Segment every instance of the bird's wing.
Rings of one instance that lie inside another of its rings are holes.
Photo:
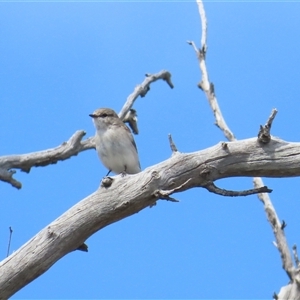
[[[136,144],[133,136],[129,128],[124,124],[124,126],[125,126],[129,136],[130,136],[130,139],[137,152],[138,152]]]

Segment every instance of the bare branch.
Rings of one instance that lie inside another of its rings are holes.
[[[210,83],[207,69],[205,59],[207,48],[207,21],[205,12],[203,4],[201,0],[197,0],[197,3],[201,21],[202,28],[201,43],[201,50],[198,49],[193,41],[187,41],[192,46],[196,53],[199,62],[199,66],[201,71],[202,77],[201,81],[198,85],[205,93],[215,117],[216,123],[215,123],[223,132],[226,138],[230,141],[236,140],[234,135],[227,125],[221,111],[216,98],[215,93],[214,84]]]
[[[274,109],[273,109],[269,118],[266,124],[264,125],[267,126],[270,128],[271,128],[273,121],[277,113],[278,112],[276,108]]]
[[[129,109],[131,109],[135,101],[139,96],[144,97],[150,89],[150,84],[160,79],[166,81],[168,85],[172,88],[174,87],[171,81],[171,73],[165,70],[163,70],[158,73],[150,75],[151,74],[146,74],[146,77],[144,81],[134,89],[134,92],[130,95],[128,97],[124,105],[119,114],[119,117],[123,120]]]
[[[300,300],[299,293],[299,282],[295,281],[288,284],[288,285],[281,288],[279,294],[278,294],[276,299],[279,300],[293,299],[294,300]],[[275,292],[274,294],[276,295]]]
[[[282,228],[281,229],[281,224],[274,208],[268,194],[262,193],[257,195],[264,205],[265,213],[266,211],[267,218],[272,227],[274,235],[276,239],[276,247],[280,253],[283,266],[283,268],[287,273],[290,279],[293,280],[295,277],[295,270],[292,259],[291,254],[289,250],[284,232]],[[257,188],[262,187],[263,183],[261,178],[254,178],[253,181],[255,187]]]
[[[190,41],[189,44],[192,45],[195,51],[199,61],[199,64],[202,76],[202,79],[198,86],[204,91],[209,102],[211,108],[214,114],[214,115],[216,122],[215,124],[222,130],[225,136],[229,141],[233,141],[237,139],[235,137],[234,135],[227,125],[224,119],[217,101],[213,84],[210,83],[209,80],[207,69],[206,67],[205,56],[200,53],[202,52],[198,50],[193,41]]]
[[[260,130],[258,136],[258,141],[264,144],[266,144],[270,142],[271,138],[270,130],[272,125],[272,123],[277,113],[277,109],[273,109],[269,118],[267,122],[264,126],[260,125]]]
[[[22,184],[18,181],[13,178],[13,176],[16,172],[17,171],[13,170],[0,169],[0,180],[1,180],[5,182],[9,183],[14,187],[18,189],[20,189],[22,186]]]
[[[13,176],[17,171],[11,169],[19,169],[22,171],[29,173],[31,168],[34,167],[46,166],[51,164],[55,164],[59,161],[65,160],[77,155],[83,151],[95,148],[94,137],[91,137],[83,141],[81,140],[85,134],[84,130],[80,130],[75,132],[67,142],[64,142],[58,147],[36,152],[26,154],[5,156],[0,157],[0,180],[6,182],[19,189],[23,186],[21,183],[13,178]],[[145,91],[150,89],[150,84],[160,79],[165,81],[173,88],[171,80],[171,74],[167,71],[164,70],[156,74],[150,75],[142,82],[128,98],[119,115],[123,120],[126,115],[125,121],[129,122],[134,133],[138,134],[136,111],[132,109],[128,116],[127,114],[136,99],[140,95],[145,95]]]
[[[190,178],[183,183],[177,187],[173,189],[167,190],[156,190],[152,195],[158,199],[167,200],[173,202],[178,202],[180,201],[173,198],[169,196],[176,192],[178,192],[184,187],[191,181],[191,178]]]
[[[293,248],[294,259],[297,267],[299,267],[300,263],[297,251],[297,247],[294,243],[292,250]]]
[[[88,247],[84,242],[83,244],[79,246],[76,250],[83,251],[84,252],[88,252]]]
[[[21,188],[21,183],[13,179],[12,175],[16,172],[9,169],[19,169],[25,172],[29,173],[31,168],[34,167],[44,166],[57,163],[58,161],[62,161],[67,159],[73,156],[78,154],[79,152],[94,148],[94,143],[92,138],[89,139],[83,142],[81,142],[82,137],[85,135],[85,131],[77,131],[68,141],[63,143],[58,147],[46,150],[19,155],[4,156],[0,157],[0,180],[11,183],[15,188]]]
[[[173,155],[174,154],[178,152],[178,151],[176,146],[173,141],[171,134],[169,134],[168,136],[170,147]]]
[[[286,228],[287,224],[283,219],[281,226],[281,229],[284,230]]]
[[[273,228],[273,232],[275,236],[278,249],[280,253],[284,270],[286,271],[290,279],[294,280],[296,275],[295,273],[295,269],[292,262],[291,256],[283,230],[281,228],[281,224],[269,197],[267,193],[261,193],[257,195],[264,205],[264,208],[266,212],[268,220]],[[221,129],[228,140],[231,141],[237,140],[234,135],[227,125],[223,117],[215,95],[215,89],[212,83],[210,83],[205,61],[205,56],[197,48],[193,42],[189,42],[193,47],[197,55],[202,76],[202,80],[199,85],[205,93],[215,117],[216,125]],[[205,49],[205,54],[207,49],[206,43],[207,23],[203,4],[201,0],[197,0],[198,7],[202,25],[202,40],[201,38],[202,49]],[[253,181],[256,189],[264,186],[263,182],[261,178],[256,177]],[[278,110],[274,109],[267,123],[267,127],[271,127],[272,122]],[[274,141],[272,140],[269,145]],[[226,150],[229,145],[227,144]],[[224,144],[223,147],[225,151]]]
[[[129,125],[129,126],[134,134],[138,134],[139,130],[138,132],[137,119],[137,114],[136,110],[132,109],[129,109],[129,110],[126,114],[123,120],[124,123],[128,123]]]
[[[45,228],[23,246],[0,263],[0,294],[3,299],[7,299],[24,286],[45,272],[58,260],[68,253],[80,248],[87,238],[100,229],[135,213],[151,205],[160,198],[168,200],[175,200],[169,196],[173,193],[203,186],[209,181],[213,182],[222,178],[241,176],[252,176],[256,175],[268,177],[279,177],[300,176],[300,143],[288,143],[279,139],[273,138],[267,147],[263,149],[257,142],[257,138],[226,143],[230,151],[224,151],[221,143],[204,150],[187,154],[179,153],[166,160],[137,174],[124,176],[119,175],[111,177],[113,180],[111,186],[107,187],[100,186],[96,192],[82,200]],[[288,248],[281,252],[284,253],[285,268],[293,273],[293,266],[289,263]],[[272,210],[268,210],[274,224],[274,231],[276,230],[283,236],[280,221],[277,225],[276,217],[272,216]],[[277,242],[280,250],[285,244],[280,238]],[[276,151],[279,147],[281,151]]]
[[[179,200],[177,200],[174,198],[170,197],[170,195],[169,191],[160,190],[156,190],[155,192],[154,190],[153,196],[157,198],[158,199],[165,200],[173,202],[179,202]]]
[[[205,12],[204,7],[202,1],[196,0],[197,2],[199,13],[201,21],[202,34],[201,39],[201,48],[205,50],[206,53],[207,47],[207,43],[206,45],[207,37],[207,21]]]
[[[267,144],[271,140],[270,129],[270,128],[262,126],[263,125],[260,125],[260,129],[258,135],[258,141],[262,143],[263,144]]]
[[[9,256],[10,248],[10,247],[12,236],[13,231],[11,227],[9,227],[9,239],[8,243],[7,256]]]
[[[259,188],[241,191],[232,191],[219,188],[212,182],[209,182],[202,187],[206,188],[209,191],[216,194],[224,196],[234,197],[241,196],[246,196],[261,193],[270,193],[273,191],[265,186]]]

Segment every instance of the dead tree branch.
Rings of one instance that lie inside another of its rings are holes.
[[[269,118],[264,126],[260,125],[260,130],[258,136],[258,141],[263,144],[266,144],[270,142],[271,138],[270,130],[272,125],[272,123],[277,113],[277,109],[273,109]]]
[[[9,183],[14,187],[20,189],[23,184],[12,177],[16,173],[15,169],[19,169],[24,172],[29,173],[32,167],[39,167],[57,163],[57,162],[65,160],[77,155],[81,152],[94,148],[95,148],[94,137],[91,137],[83,141],[82,140],[85,134],[84,130],[79,130],[72,135],[68,141],[62,143],[60,146],[53,148],[41,151],[18,155],[0,156],[0,180]],[[171,81],[171,74],[167,71],[163,70],[155,74],[148,76],[140,85],[136,87],[134,91],[128,98],[119,115],[121,119],[124,119],[128,112],[139,95],[145,95],[144,91],[150,89],[150,84],[158,80],[165,80],[169,86],[173,88]],[[131,121],[136,119],[136,112],[134,111],[131,115]],[[133,128],[134,133],[138,133],[138,128],[131,124]],[[125,121],[130,121],[126,119]]]
[[[300,263],[297,251],[297,246],[295,245],[293,245],[293,249],[292,247],[294,256],[295,263],[297,267],[300,265]]]
[[[284,231],[281,227],[281,223],[278,217],[270,199],[268,194],[258,194],[259,199],[261,200],[264,205],[265,213],[266,211],[267,218],[272,228],[276,241],[276,246],[279,252],[280,252],[283,268],[287,273],[287,274],[291,280],[294,280],[296,274],[292,259],[291,253],[290,253]],[[255,187],[257,188],[261,187],[263,183],[261,178],[253,178],[253,182]]]
[[[168,137],[170,146],[172,153],[172,155],[176,154],[178,151],[176,146],[174,142],[173,141],[171,134],[169,134]]]
[[[10,247],[12,236],[13,231],[11,225],[9,228],[9,239],[8,243],[7,256],[8,258],[10,251]]]
[[[202,187],[206,188],[209,191],[216,194],[223,196],[235,197],[240,196],[246,196],[261,193],[270,193],[273,191],[265,186],[258,188],[241,191],[234,191],[222,189],[217,187],[213,182],[209,182]]]
[[[227,143],[227,150],[223,148],[221,143],[204,150],[188,154],[178,153],[167,160],[151,167],[138,174],[123,177],[119,175],[112,177],[113,181],[110,187],[100,186],[98,190],[78,203],[41,231],[19,249],[0,262],[0,299],[7,299],[30,282],[45,272],[57,261],[68,253],[76,249],[87,250],[83,245],[87,238],[102,228],[131,215],[151,205],[161,198],[172,200],[170,195],[176,192],[183,191],[196,187],[203,187],[208,181],[213,182],[218,179],[239,176],[254,176],[279,177],[300,176],[300,143],[289,143],[279,139],[273,139],[263,150],[255,138]],[[282,233],[281,224],[275,222],[274,229]],[[288,265],[292,272],[292,266]]]
[[[34,167],[46,166],[52,164],[68,159],[73,156],[77,155],[78,153],[89,149],[94,148],[93,138],[90,138],[83,142],[81,141],[86,132],[83,131],[76,131],[67,142],[64,142],[59,146],[55,148],[45,150],[26,154],[5,156],[0,157],[0,180],[7,182],[18,189],[22,187],[21,183],[14,179],[13,175],[16,171],[11,169],[19,169],[24,172],[29,173],[31,168]]]
[[[201,0],[196,0],[198,6],[202,27],[201,50],[198,49],[193,41],[187,42],[192,46],[196,53],[199,63],[202,76],[202,80],[198,85],[204,92],[208,100],[215,117],[216,124],[223,132],[226,138],[230,141],[236,140],[234,135],[227,125],[222,114],[215,95],[215,86],[210,82],[206,65],[205,58],[207,50],[207,44],[206,40],[207,36],[207,22],[203,4]],[[288,247],[287,242],[278,217],[270,199],[269,195],[265,193],[262,193],[257,195],[264,205],[264,207],[268,220],[272,227],[281,257],[284,270],[285,270],[292,281],[300,283],[299,279],[296,280],[296,273],[292,261],[291,254]],[[270,128],[278,110],[274,109],[265,126],[261,126],[260,132],[258,136],[258,141],[262,143],[271,143]],[[264,186],[263,182],[261,178],[255,177],[253,180],[255,188],[260,188]],[[293,291],[294,291],[300,288],[300,284],[298,287],[293,287]],[[287,299],[291,297],[286,297],[287,293],[283,296]],[[278,298],[282,297],[280,293]]]
[[[123,120],[126,114],[132,107],[135,101],[139,96],[144,97],[150,89],[150,84],[158,80],[164,80],[171,87],[169,88],[174,88],[174,87],[171,81],[171,73],[165,70],[163,70],[158,73],[154,74],[146,74],[146,77],[143,82],[134,89],[133,93],[129,95],[119,114],[119,117]]]

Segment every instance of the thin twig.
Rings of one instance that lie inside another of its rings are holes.
[[[222,189],[218,187],[212,182],[211,182],[202,187],[204,187],[209,191],[216,194],[224,196],[234,197],[241,196],[246,196],[261,193],[271,193],[272,191],[272,190],[265,186],[258,188],[248,190],[240,191],[234,191]]]
[[[277,113],[277,109],[273,109],[270,116],[267,121],[265,125],[264,126],[260,125],[260,130],[258,134],[258,141],[263,144],[266,144],[270,142],[271,140],[271,136],[270,131],[272,124],[273,121]]]
[[[200,70],[201,70],[202,77],[201,81],[198,85],[204,92],[208,100],[210,106],[214,114],[214,115],[216,122],[215,124],[221,129],[225,136],[229,141],[235,141],[236,139],[234,135],[226,123],[219,106],[217,100],[215,93],[215,89],[213,84],[209,82],[209,80],[205,59],[205,55],[202,55],[201,52],[197,48],[194,42],[192,41],[188,41],[188,44],[192,45],[195,51],[198,58]],[[202,46],[202,48],[207,48],[206,46]]]
[[[138,119],[137,118],[137,114],[136,110],[131,108],[126,114],[123,120],[124,123],[128,123],[130,128],[131,128],[132,132],[137,135],[139,132],[137,124]]]
[[[287,223],[283,220],[281,224],[281,229],[283,230],[287,227]]]
[[[204,7],[202,1],[197,0],[197,3],[200,17],[201,21],[202,32],[201,41],[201,48],[206,50],[207,48],[206,42],[207,40],[207,21],[205,12]]]
[[[8,257],[10,252],[10,248],[12,236],[13,231],[11,227],[9,227],[9,233],[10,231],[9,236],[8,246],[7,253],[7,257]]]
[[[174,154],[179,151],[177,149],[177,148],[174,142],[173,141],[171,134],[168,134],[168,136],[170,147],[173,155]]]
[[[280,254],[283,266],[283,270],[284,269],[291,280],[295,277],[295,269],[293,263],[292,257],[287,242],[284,232],[281,228],[282,225],[278,217],[274,207],[268,194],[264,193],[259,193],[258,198],[263,202],[265,213],[266,211],[267,218],[272,228],[276,241],[276,246]],[[263,180],[259,177],[254,177],[253,180],[254,187],[257,188],[263,186]]]
[[[266,124],[264,125],[267,126],[270,128],[271,128],[273,121],[278,111],[276,108],[274,109],[273,109],[269,118]]]
[[[191,181],[191,178],[187,180],[184,183],[177,187],[173,189],[169,190],[156,190],[152,195],[158,199],[160,199],[165,200],[173,202],[179,202],[179,200],[177,200],[174,198],[170,197],[170,195],[176,192],[178,192],[184,187]]]
[[[150,84],[160,79],[164,80],[172,89],[174,87],[171,81],[171,73],[165,70],[163,70],[159,72],[155,74],[146,74],[146,77],[143,82],[134,89],[133,93],[129,95],[119,114],[120,119],[122,119],[122,121],[129,110],[130,109],[131,109],[135,101],[139,96],[144,97],[150,89]]]

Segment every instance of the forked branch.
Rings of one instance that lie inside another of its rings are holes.
[[[195,51],[198,59],[202,77],[201,81],[198,85],[204,92],[208,100],[215,117],[216,125],[221,129],[228,140],[231,141],[237,140],[234,135],[227,125],[222,114],[215,95],[215,86],[210,82],[206,65],[205,58],[207,50],[207,22],[204,7],[201,0],[196,0],[198,7],[201,20],[202,28],[201,48],[200,51],[192,40],[188,42],[193,48]],[[299,278],[295,278],[300,276],[296,275],[295,268],[292,261],[291,254],[289,250],[285,236],[278,217],[272,204],[269,195],[265,193],[259,193],[258,196],[264,205],[264,207],[268,220],[272,227],[276,240],[277,247],[280,253],[284,270],[286,271],[290,279],[294,282],[300,282]],[[260,131],[258,135],[258,140],[262,145],[271,142],[270,128],[278,110],[273,109],[271,115],[265,125],[260,127]],[[253,180],[255,189],[265,187],[261,178],[255,177]],[[223,144],[224,149],[228,147],[228,144]],[[293,286],[293,290],[297,290],[297,288]],[[282,294],[285,298],[287,294]]]
[[[60,146],[46,150],[19,155],[0,156],[0,180],[9,183],[14,187],[20,189],[23,185],[12,176],[16,173],[15,169],[18,169],[29,174],[31,167],[39,167],[57,163],[57,162],[65,160],[77,155],[81,152],[94,148],[95,148],[94,137],[90,137],[82,142],[82,139],[86,133],[82,130],[78,130],[72,135],[68,141],[62,143]],[[127,114],[138,96],[144,97],[150,88],[150,84],[158,80],[164,80],[172,89],[171,74],[167,71],[164,70],[152,75],[147,75],[144,81],[140,85],[136,87],[133,93],[128,97],[126,102],[119,115],[121,119],[128,118],[123,121],[130,122],[130,126],[137,135],[138,132],[136,121],[136,113],[133,109],[130,114]]]
[[[269,118],[264,126],[260,125],[260,130],[258,136],[258,141],[263,144],[266,144],[270,142],[271,138],[270,130],[272,125],[272,123],[277,113],[277,109],[273,109]]]

